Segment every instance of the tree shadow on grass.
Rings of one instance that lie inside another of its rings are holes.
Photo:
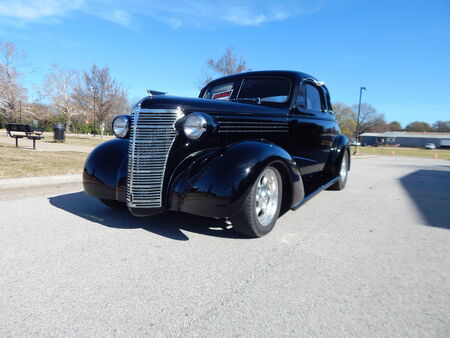
[[[197,216],[184,213],[172,212],[146,217],[135,217],[127,210],[118,210],[112,209],[104,205],[98,200],[88,196],[83,192],[76,192],[55,196],[49,198],[50,204],[58,208],[93,222],[109,227],[120,229],[132,229],[141,228],[158,235],[176,240],[185,241],[190,239],[182,230],[210,236],[226,238],[246,238],[236,233],[226,221],[217,219]]]
[[[430,170],[422,169],[414,172],[401,178],[400,181],[403,186],[415,203],[422,216],[429,226],[438,227],[446,229],[450,229],[450,171],[446,170]]]

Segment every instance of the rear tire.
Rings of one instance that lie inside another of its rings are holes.
[[[348,151],[344,149],[344,153],[341,162],[340,161],[339,172],[338,181],[329,187],[328,190],[334,190],[339,191],[344,189],[346,185],[348,177],[349,158]]]
[[[105,205],[111,208],[116,209],[126,209],[126,204],[123,202],[122,202],[115,200],[104,199],[100,199],[101,202]]]
[[[275,167],[271,166],[267,166],[257,178],[248,194],[240,212],[234,216],[230,218],[233,225],[234,230],[239,233],[251,237],[261,237],[269,233],[273,228],[279,215],[282,201],[282,180],[281,175]]]

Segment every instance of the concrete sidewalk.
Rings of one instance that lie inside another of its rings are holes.
[[[42,195],[78,188],[82,189],[82,174],[78,174],[74,175],[43,176],[39,177],[28,177],[5,179],[0,179],[0,200],[35,195]]]

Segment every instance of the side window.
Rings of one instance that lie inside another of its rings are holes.
[[[322,107],[321,98],[320,94],[317,88],[311,85],[307,84],[305,85],[306,91],[306,108],[307,110],[318,111],[322,111]]]
[[[306,109],[306,97],[305,86],[301,85],[299,88],[299,91],[297,96],[296,105],[299,108]]]
[[[333,111],[332,105],[331,104],[330,97],[328,89],[324,86],[322,86],[322,89],[325,95],[325,98],[327,106],[327,110],[331,112],[332,111]]]

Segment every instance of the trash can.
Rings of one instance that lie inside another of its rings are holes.
[[[54,141],[57,142],[64,142],[65,140],[65,132],[66,128],[64,123],[57,123],[53,125],[54,137]]]

